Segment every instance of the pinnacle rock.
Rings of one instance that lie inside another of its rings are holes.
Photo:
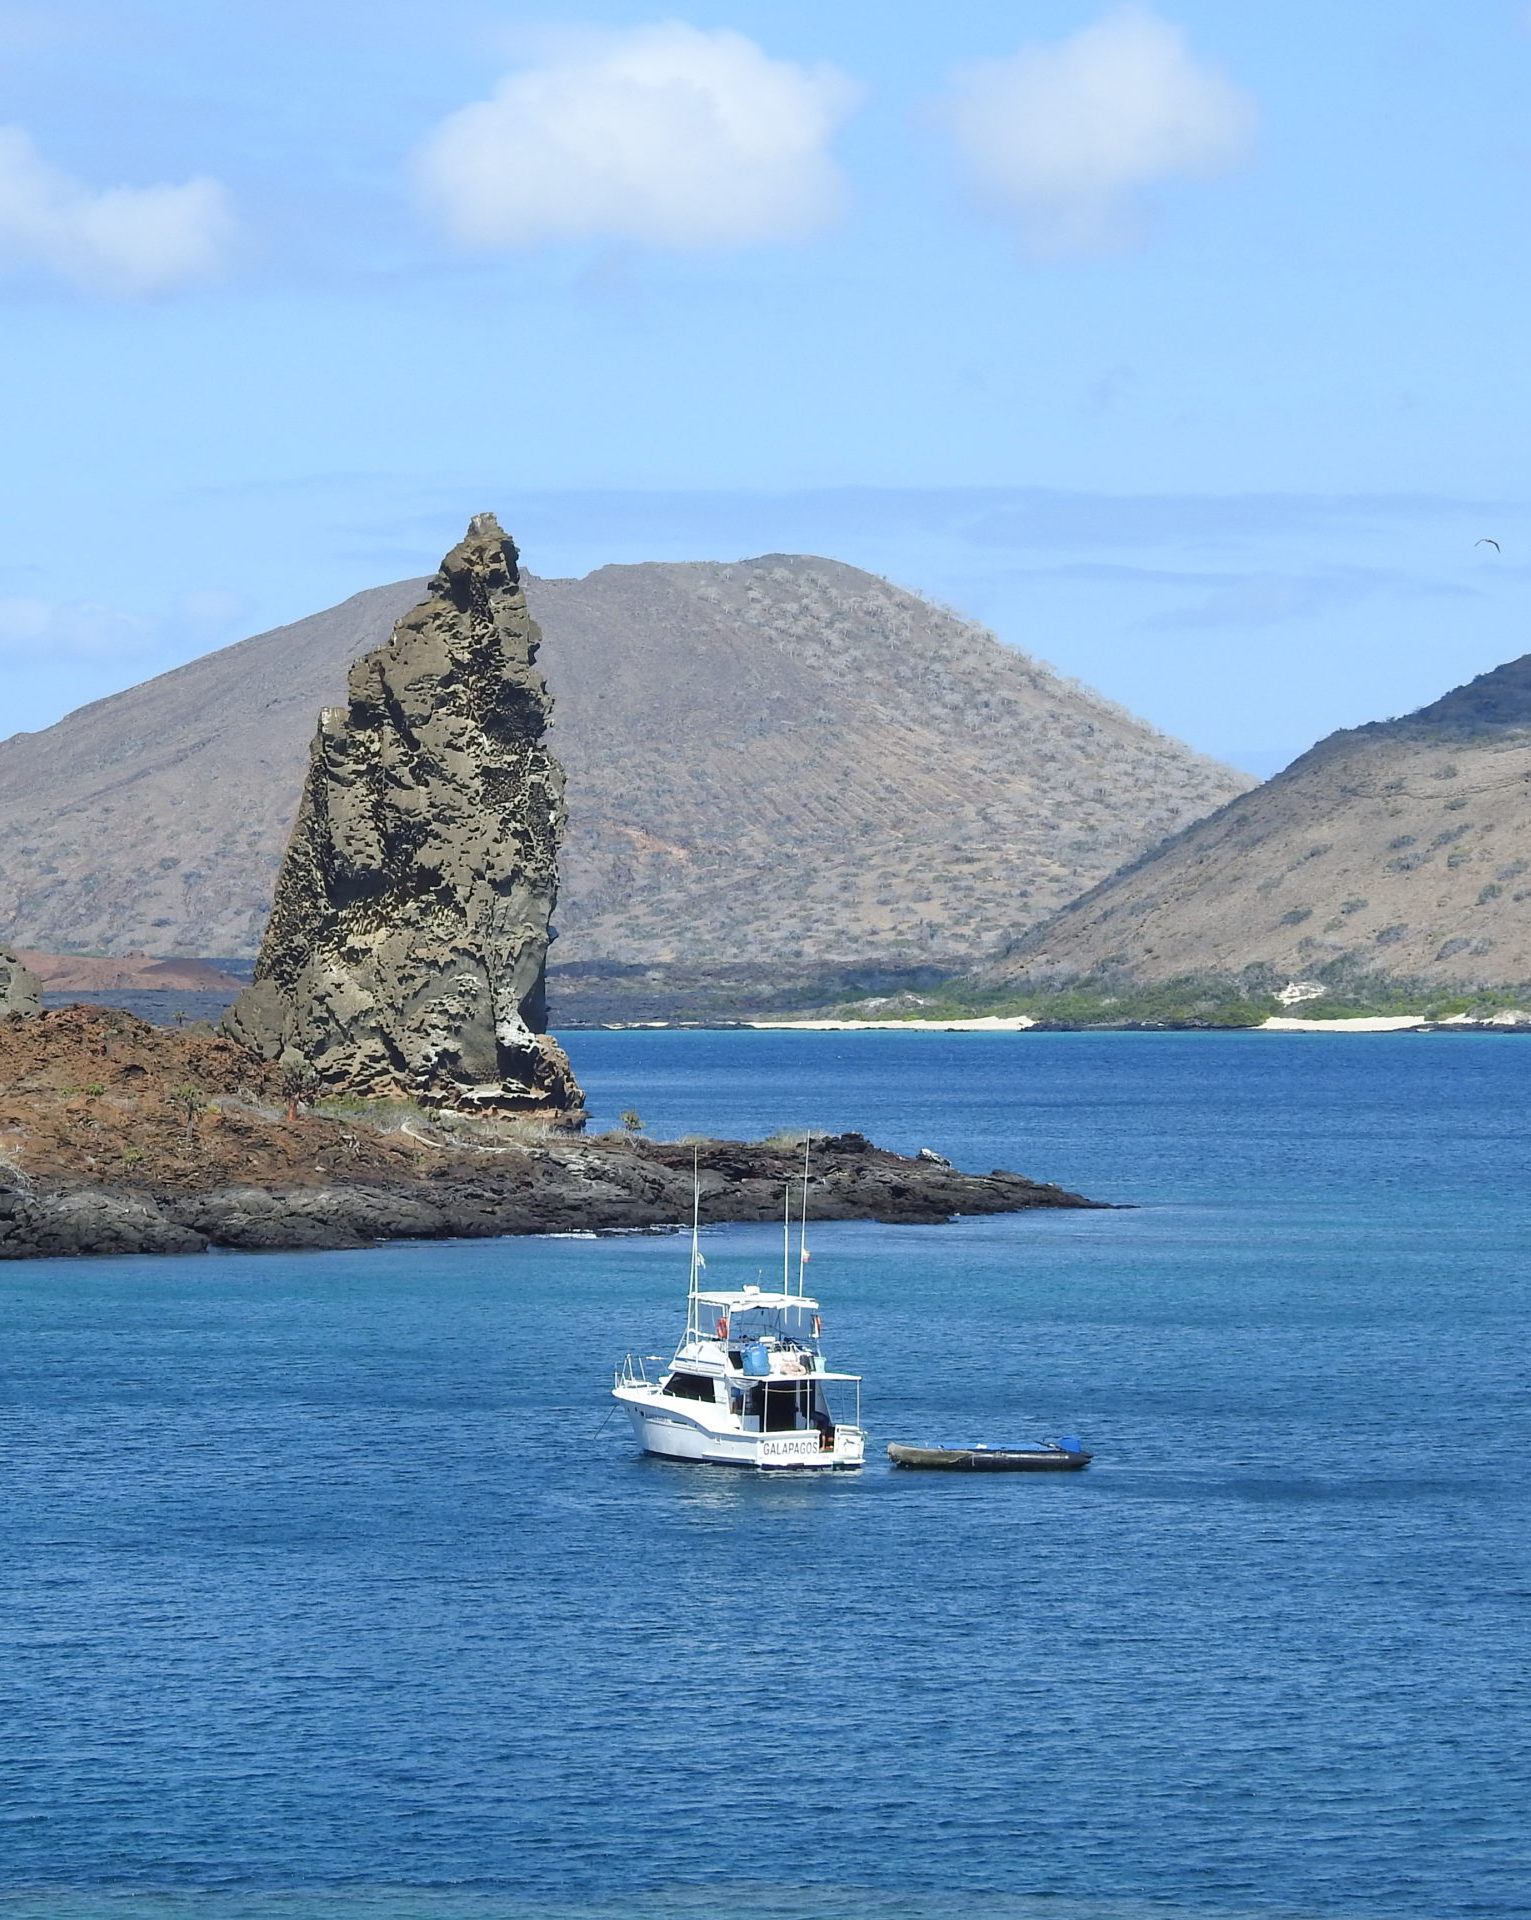
[[[0,1017],[38,1015],[42,1010],[40,978],[27,968],[10,948],[0,945]]]
[[[544,975],[564,818],[564,772],[542,742],[552,703],[535,662],[541,633],[527,612],[515,547],[492,514],[479,514],[428,584],[426,598],[397,621],[387,642],[352,665],[346,707],[323,709],[254,982],[224,1017],[227,1031],[319,1092],[503,1112],[577,1115],[583,1100],[562,1050],[546,1033]]]

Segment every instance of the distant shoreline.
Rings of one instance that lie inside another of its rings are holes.
[[[1441,1022],[1425,1016],[1370,1016],[1342,1017],[1331,1020],[1273,1017],[1256,1024],[1151,1025],[1147,1023],[1124,1023],[1117,1025],[1066,1026],[1020,1017],[960,1020],[764,1022],[746,1023],[749,1027],[762,1030],[834,1031],[1029,1032],[1267,1032],[1300,1033],[1497,1032],[1502,1033],[1531,1032],[1531,1021],[1523,1019],[1474,1021],[1458,1016]]]
[[[749,1030],[832,1031],[956,1031],[1017,1032],[1034,1029],[1039,1023],[1029,1015],[938,1019],[913,1018],[883,1021],[860,1019],[755,1020],[742,1023]]]
[[[1356,1016],[1327,1020],[1274,1017],[1258,1023],[1187,1022],[1183,1024],[1133,1022],[1068,1025],[1023,1016],[873,1021],[874,1020],[664,1021],[591,1023],[587,1025],[554,1022],[560,1032],[643,1032],[650,1031],[729,1032],[746,1031],[820,1033],[876,1032],[881,1033],[1146,1033],[1470,1033],[1531,1034],[1531,1019],[1490,1019],[1478,1021],[1459,1016],[1437,1021],[1424,1016]]]
[[[627,1021],[583,1021],[557,1018],[556,1008],[549,1029],[561,1033],[670,1031],[855,1032],[897,1033],[1219,1032],[1358,1033],[1393,1032],[1531,1032],[1531,1016],[1508,1011],[1479,1020],[1463,1014],[1435,1020],[1426,1015],[1366,1015],[1325,1020],[1277,1014],[1261,1022],[1220,1022],[1213,1018],[1179,1021],[1064,1022],[1027,1015],[920,1017],[887,1019],[783,1018],[743,1019],[722,1017],[712,1020],[685,1016],[667,1020]],[[120,990],[55,992],[44,989],[44,1005],[51,1010],[79,1004],[118,1008],[161,1027],[204,1021],[215,1024],[235,996],[232,991]]]

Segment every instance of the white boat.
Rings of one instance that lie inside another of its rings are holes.
[[[803,1291],[806,1262],[806,1158],[795,1286],[791,1285],[791,1187],[784,1206],[783,1284],[779,1292],[753,1285],[731,1290],[703,1289],[704,1260],[699,1247],[699,1190],[694,1179],[691,1261],[686,1329],[668,1366],[656,1356],[627,1355],[616,1371],[613,1395],[627,1409],[637,1441],[647,1452],[676,1459],[777,1470],[859,1469],[864,1463],[866,1437],[860,1423],[860,1376],[829,1371],[821,1345],[821,1307]]]

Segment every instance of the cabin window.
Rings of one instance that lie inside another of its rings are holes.
[[[713,1403],[715,1399],[715,1385],[713,1377],[679,1372],[674,1372],[666,1383],[663,1391],[671,1396]]]

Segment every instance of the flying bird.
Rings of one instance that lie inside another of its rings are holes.
[[[1496,552],[1503,552],[1498,541],[1491,538],[1485,537],[1475,541],[1475,546],[1486,544],[1491,545],[1495,548]]]

